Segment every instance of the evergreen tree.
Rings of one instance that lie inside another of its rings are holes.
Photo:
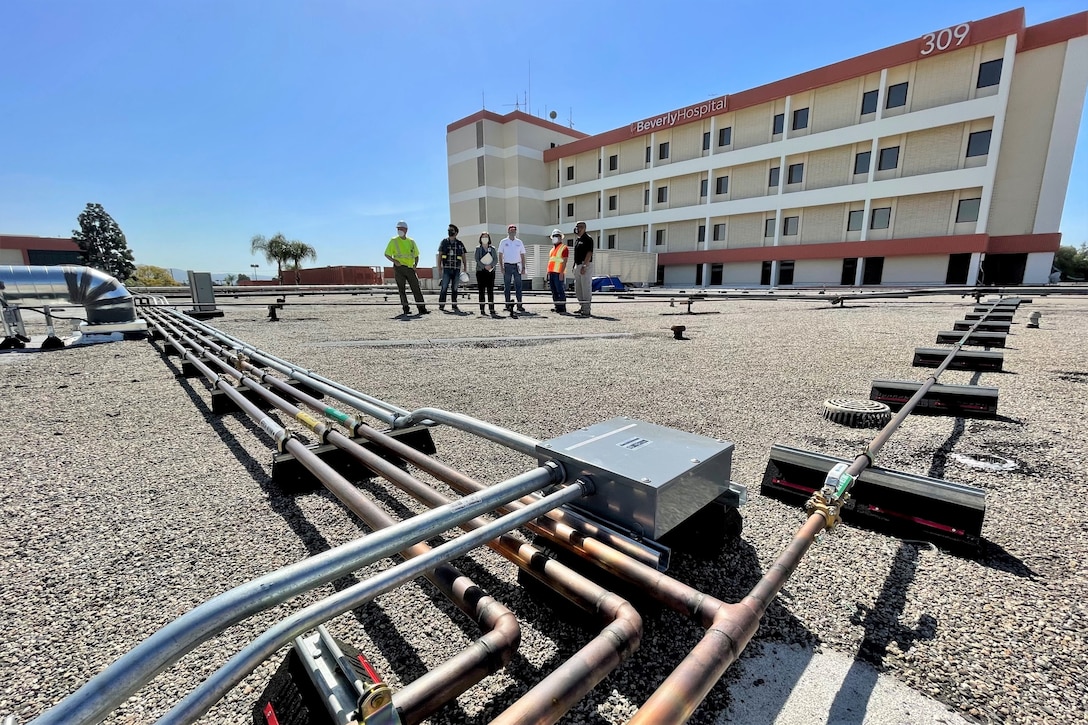
[[[99,204],[89,202],[78,218],[80,230],[73,230],[72,238],[80,246],[83,264],[105,272],[120,280],[126,280],[132,275],[136,267],[133,255],[129,249],[124,235],[115,221]]]

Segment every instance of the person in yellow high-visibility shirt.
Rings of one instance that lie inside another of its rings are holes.
[[[427,310],[416,272],[419,258],[419,251],[415,241],[407,236],[408,225],[404,220],[396,222],[397,235],[389,240],[384,256],[394,264],[394,274],[403,310],[405,316],[411,314],[405,288],[406,284],[411,287],[419,314],[430,314]]]

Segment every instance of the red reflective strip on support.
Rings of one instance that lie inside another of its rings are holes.
[[[961,530],[929,520],[892,511],[889,511],[876,506],[867,505],[867,508],[872,512],[886,515],[906,520],[959,536],[965,536],[965,531]]]
[[[772,478],[772,483],[795,489],[807,493],[813,493],[817,488],[808,487],[793,483],[780,478]]]
[[[263,714],[266,720],[267,725],[279,725],[279,722],[271,702],[266,704],[263,710]]]
[[[357,658],[371,679],[376,684],[382,683],[379,676],[370,664],[362,654],[358,654]]]

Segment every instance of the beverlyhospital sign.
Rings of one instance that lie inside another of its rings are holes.
[[[727,108],[727,102],[728,96],[722,96],[714,99],[633,123],[629,126],[632,135],[638,135],[672,127],[676,125],[691,122],[708,116],[725,112]]]

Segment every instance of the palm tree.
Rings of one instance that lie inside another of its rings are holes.
[[[285,253],[288,245],[291,244],[282,233],[278,233],[269,239],[261,235],[254,235],[251,240],[251,254],[263,254],[269,263],[275,263],[277,267],[277,280],[282,284],[282,273],[283,265],[289,258]]]
[[[229,274],[224,275],[224,283],[228,286],[233,286],[237,280],[237,276],[231,273],[227,273]]]
[[[286,243],[284,250],[285,259],[292,262],[292,267],[295,272],[295,282],[297,286],[301,281],[300,271],[300,263],[305,260],[317,260],[316,250],[311,245],[295,240]]]

